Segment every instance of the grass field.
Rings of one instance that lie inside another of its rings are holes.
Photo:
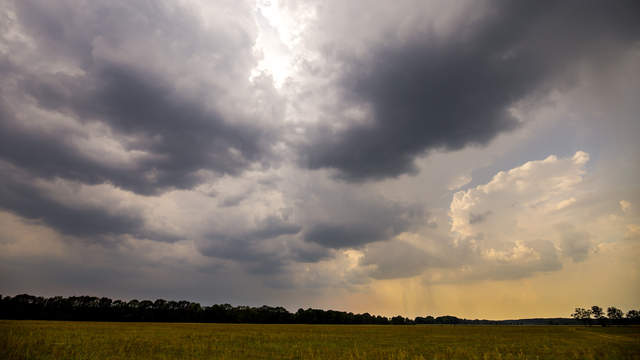
[[[640,359],[640,327],[507,326],[435,325],[401,326],[299,325],[203,324],[67,322],[47,321],[0,321],[0,359],[263,359]]]

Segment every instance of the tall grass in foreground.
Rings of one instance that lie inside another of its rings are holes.
[[[0,359],[264,359],[640,359],[640,327],[508,326],[434,325],[416,326],[334,325],[271,325],[223,324],[121,323],[35,321],[0,321]]]

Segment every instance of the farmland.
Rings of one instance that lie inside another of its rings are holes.
[[[344,325],[267,325],[233,324],[135,323],[37,321],[4,321],[0,322],[0,359],[168,359],[357,359],[640,359],[640,327],[524,326],[421,325],[411,326]]]

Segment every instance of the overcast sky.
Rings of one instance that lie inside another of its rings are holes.
[[[261,0],[255,1],[3,0],[0,9],[0,294],[91,295],[125,299],[187,299],[205,304],[282,305],[292,311],[308,307],[409,316],[447,314],[470,318],[568,316],[576,306],[616,306],[626,310],[640,306],[640,29],[640,4],[636,1],[469,1]]]

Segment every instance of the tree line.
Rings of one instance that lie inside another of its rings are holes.
[[[571,317],[587,325],[596,324],[603,325],[609,325],[636,324],[640,323],[640,311],[632,309],[627,312],[626,317],[622,310],[612,306],[608,307],[605,314],[604,309],[596,305],[595,305],[590,308],[575,308],[575,310]]]
[[[360,314],[333,310],[307,309],[300,309],[294,314],[282,307],[263,306],[259,307],[241,306],[233,306],[229,304],[219,304],[208,306],[202,306],[198,303],[189,301],[145,300],[140,301],[136,299],[128,301],[114,300],[105,297],[81,296],[64,297],[58,296],[46,298],[23,294],[12,297],[0,295],[0,318],[9,319],[58,320],[99,321],[174,322],[254,323],[277,323],[332,324],[410,324],[418,322],[428,322],[433,323],[450,322],[452,317],[433,317],[410,319],[399,316],[393,317],[375,316],[368,313]]]
[[[293,313],[282,307],[264,306],[256,307],[221,304],[202,306],[198,303],[184,300],[180,301],[154,300],[114,300],[105,297],[83,296],[74,296],[68,297],[56,296],[47,298],[25,294],[14,296],[0,296],[0,319],[26,320],[116,321],[129,322],[190,322],[235,323],[330,324],[368,324],[391,325],[436,324],[505,324],[510,325],[541,324],[578,324],[584,319],[575,317],[571,318],[505,320],[477,320],[463,319],[453,316],[419,316],[412,319],[401,316],[388,317],[366,313],[360,314],[342,311],[313,309],[300,309]],[[640,323],[639,311],[631,310],[626,318],[619,318],[616,324]]]

